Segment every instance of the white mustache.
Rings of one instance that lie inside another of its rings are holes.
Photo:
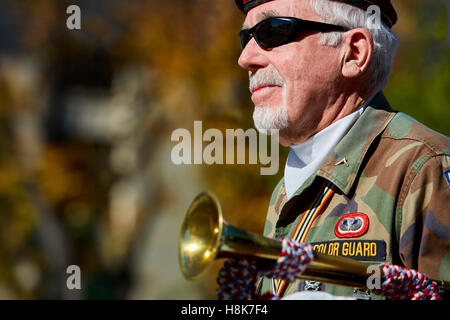
[[[284,80],[279,73],[275,68],[270,68],[272,69],[261,69],[256,72],[252,75],[250,76],[249,81],[249,89],[252,94],[253,92],[253,88],[265,85],[271,85],[282,86],[282,88],[285,84]]]

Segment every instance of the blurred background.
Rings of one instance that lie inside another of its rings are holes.
[[[195,282],[184,281],[178,266],[177,247],[180,228],[185,212],[195,195],[207,189],[218,195],[226,218],[230,223],[250,231],[262,233],[265,215],[272,190],[282,175],[288,149],[282,148],[278,175],[260,176],[260,165],[174,165],[169,157],[176,142],[170,140],[173,130],[184,127],[193,133],[193,120],[203,120],[203,129],[252,128],[252,111],[247,74],[236,65],[240,50],[237,34],[245,17],[235,7],[232,0],[98,0],[94,1],[34,0],[0,0],[0,299],[215,299],[216,273],[223,262],[217,262],[204,278]],[[392,0],[399,14],[399,23],[393,28],[401,41],[390,82],[384,91],[394,109],[405,112],[439,132],[450,136],[450,40],[448,34],[448,2],[444,0]],[[81,7],[81,30],[68,30],[66,9],[71,3]],[[81,290],[69,290],[66,285],[68,265],[78,265],[81,270]]]

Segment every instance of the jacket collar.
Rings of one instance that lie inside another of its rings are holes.
[[[388,102],[381,91],[375,96],[355,123],[348,132],[338,143],[316,174],[307,179],[303,185],[294,193],[293,197],[299,194],[305,189],[310,186],[315,179],[316,175],[322,177],[331,182],[345,194],[348,196],[358,175],[358,172],[369,148],[375,140],[384,130],[395,114],[392,110]]]

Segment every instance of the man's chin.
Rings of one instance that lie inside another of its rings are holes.
[[[273,133],[286,128],[288,124],[288,120],[287,116],[286,107],[282,106],[277,107],[263,106],[255,106],[253,114],[253,118],[255,127],[260,133],[268,135],[272,135]]]

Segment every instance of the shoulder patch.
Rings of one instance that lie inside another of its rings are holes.
[[[447,183],[449,186],[450,188],[450,170],[448,170],[444,172],[444,176],[447,182]]]
[[[369,219],[367,215],[363,213],[358,212],[356,213],[352,213],[343,215],[336,224],[335,229],[335,235],[340,238],[346,238],[357,237],[363,235],[367,230],[369,226]]]

